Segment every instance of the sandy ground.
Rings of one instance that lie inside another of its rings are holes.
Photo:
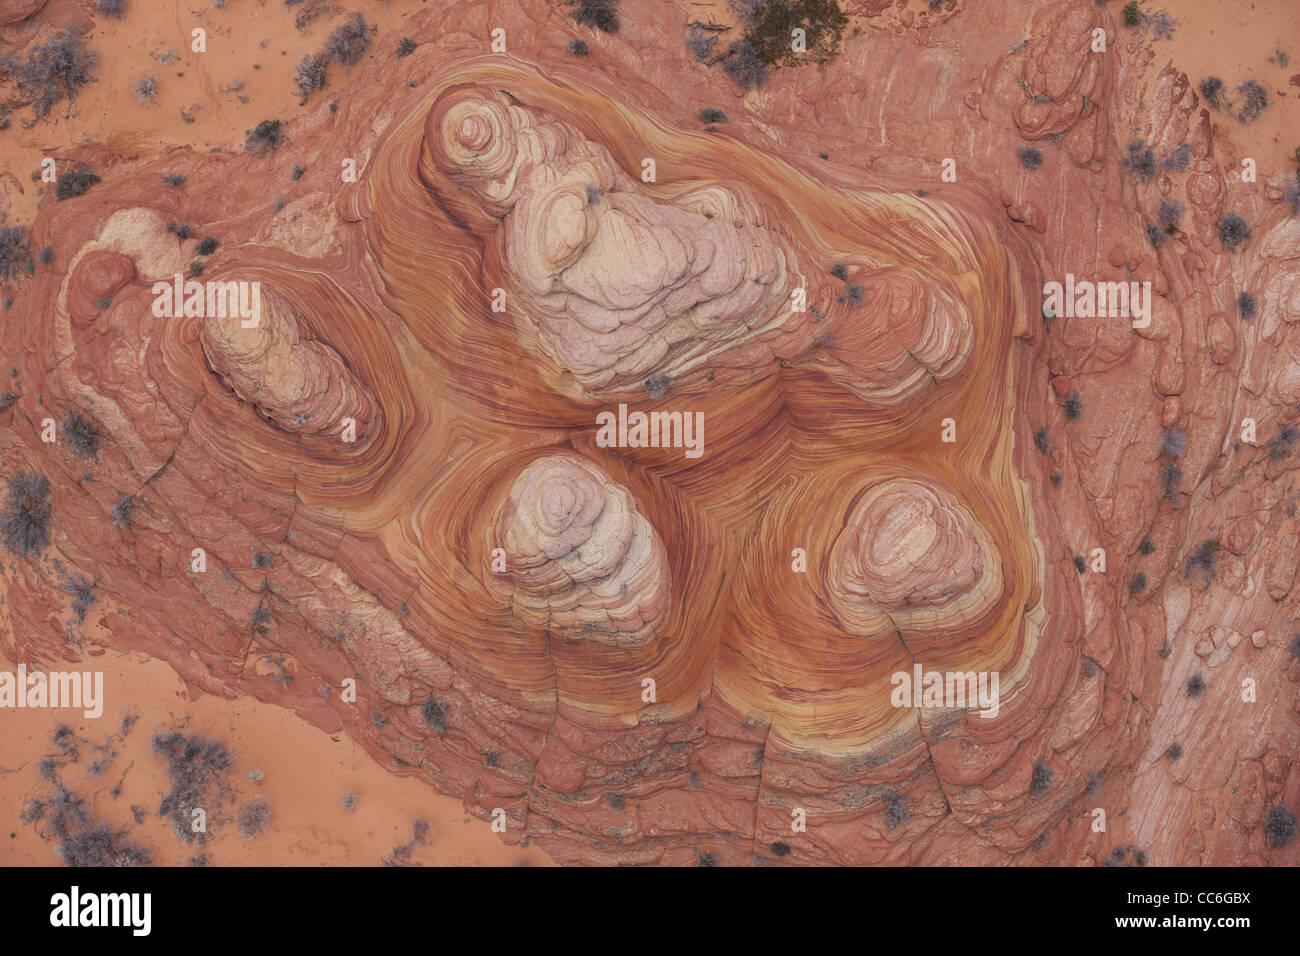
[[[149,849],[155,864],[184,865],[202,851],[212,865],[379,865],[398,846],[409,842],[417,818],[432,824],[424,843],[413,847],[408,862],[425,865],[549,865],[549,858],[535,847],[507,847],[482,820],[466,816],[458,799],[440,796],[415,777],[395,777],[342,734],[327,735],[282,708],[245,698],[229,701],[207,696],[190,700],[181,681],[164,662],[109,653],[73,664],[49,662],[47,669],[104,671],[107,703],[100,719],[86,719],[78,709],[8,709],[0,713],[0,865],[58,865],[53,845],[38,836],[39,826],[20,822],[22,806],[50,789],[38,777],[41,757],[63,755],[52,736],[61,723],[73,729],[79,759],[65,766],[64,785],[83,795],[96,818],[130,830],[131,839]],[[220,739],[236,754],[231,780],[238,788],[233,810],[256,795],[268,800],[272,811],[270,826],[252,841],[241,836],[233,822],[209,829],[209,842],[202,848],[184,845],[172,833],[170,823],[157,815],[161,796],[170,789],[162,760],[149,752],[152,735],[174,729]],[[103,753],[95,748],[119,733],[126,715],[139,717],[124,740],[110,743],[116,754],[98,776],[88,770]],[[355,810],[345,811],[341,801],[350,790],[356,792]],[[0,670],[15,671],[15,663],[0,655]],[[255,769],[263,772],[260,785],[248,777]],[[132,806],[144,811],[142,823],[135,822]]]

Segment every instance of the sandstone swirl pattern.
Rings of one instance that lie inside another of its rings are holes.
[[[961,372],[974,345],[968,308],[940,282],[928,281],[908,265],[869,261],[856,264],[851,293],[830,296],[824,268],[765,222],[777,217],[718,182],[680,190],[668,202],[655,197],[620,168],[608,151],[570,125],[485,84],[456,84],[440,93],[425,122],[426,183],[455,208],[461,198],[440,187],[444,176],[491,218],[486,227],[501,234],[502,254],[511,284],[521,295],[520,317],[538,336],[540,347],[590,395],[608,397],[646,387],[653,393],[718,363],[806,357],[820,343],[830,353],[820,360],[864,398],[890,405],[915,394],[920,387]],[[792,304],[791,293],[810,284],[814,323]]]
[[[658,635],[666,619],[671,595],[666,553],[662,541],[639,511],[627,490],[607,480],[594,466],[569,456],[550,456],[528,466],[515,481],[495,529],[508,557],[509,579],[514,586],[509,597],[520,620],[567,640],[586,640],[622,646],[642,646]]]
[[[1144,840],[1160,860],[1259,858],[1256,803],[1283,792],[1285,709],[1259,707],[1251,741],[1169,769],[1159,758],[1176,728],[1224,725],[1177,695],[1199,655],[1177,629],[1265,601],[1280,633],[1296,572],[1283,461],[1248,447],[1211,477],[1228,426],[1187,412],[1205,395],[1279,429],[1299,388],[1269,355],[1295,353],[1297,232],[1262,196],[1247,209],[1266,241],[1231,260],[1213,237],[1227,187],[1186,85],[1166,78],[1150,102],[1159,136],[1195,140],[1188,234],[1152,253],[1143,234],[1157,184],[1133,195],[1110,156],[1139,99],[1129,51],[1088,63],[1088,29],[1115,17],[1091,1],[1047,3],[1027,29],[1022,3],[981,7],[982,28],[918,52],[918,30],[866,30],[829,66],[785,72],[743,101],[676,42],[683,13],[667,0],[642,0],[620,35],[600,36],[587,59],[563,53],[571,28],[548,4],[440,2],[407,21],[417,52],[399,57],[391,35],[330,108],[308,106],[279,153],[266,159],[184,150],[98,169],[105,181],[87,195],[43,206],[31,235],[54,259],[19,287],[3,337],[15,398],[0,409],[5,474],[36,468],[52,482],[51,547],[42,562],[14,562],[3,611],[14,653],[51,661],[71,654],[59,567],[97,576],[92,642],[159,656],[201,691],[279,701],[330,732],[346,731],[398,773],[419,774],[484,818],[504,808],[508,840],[533,839],[563,862],[1102,862],[1112,845],[1089,832],[1088,810],[1108,806],[1114,840]],[[1168,307],[1143,336],[1122,324],[1042,322],[1041,274],[1095,268],[1155,279]],[[222,241],[206,277],[263,283],[261,326],[151,314],[151,284],[187,270],[196,242],[167,233],[168,221],[194,222]],[[616,403],[705,415],[707,450],[598,448],[593,414]],[[1000,673],[998,716],[891,707],[891,675],[914,668]],[[1181,501],[1155,494],[1160,429],[1181,422],[1191,433]],[[91,459],[37,439],[41,423],[74,410],[94,422],[103,440]],[[1177,576],[1190,544],[1223,531],[1223,578],[1202,596]],[[1224,291],[1255,271],[1263,277],[1258,326],[1238,334],[1224,323]],[[1015,156],[1027,136],[1051,152],[1063,194],[1036,191]],[[1094,382],[1083,419],[1068,425],[1059,401]],[[733,120],[717,132],[700,130],[696,112],[723,102]],[[1106,548],[1109,572],[1080,574],[1074,558]],[[509,55],[486,52],[495,16],[510,33]],[[1286,650],[1270,637],[1256,649],[1276,677]],[[274,653],[293,679],[276,682],[255,664]],[[1248,587],[1247,565],[1272,567],[1266,588]],[[356,158],[361,181],[339,185],[341,159]],[[943,157],[959,158],[959,183],[938,179]],[[159,190],[167,173],[186,175],[186,190]],[[1205,797],[1233,780],[1230,808]],[[292,181],[282,209],[265,184]],[[112,514],[124,496],[135,504],[125,527]],[[336,693],[348,677],[358,682],[355,704]],[[1287,682],[1260,683],[1276,702]]]

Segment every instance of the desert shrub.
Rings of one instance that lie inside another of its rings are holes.
[[[1077,573],[1081,575],[1085,573],[1087,567],[1085,558],[1081,555],[1076,554],[1073,558],[1073,563],[1076,569]]]
[[[1189,575],[1195,575],[1203,577],[1212,576],[1217,566],[1217,556],[1221,546],[1219,540],[1211,538],[1207,540],[1187,558],[1187,571]]]
[[[399,42],[396,49],[396,53],[399,58],[408,56],[415,52],[417,45],[413,39],[409,37],[404,37]]]
[[[229,775],[234,765],[234,757],[222,742],[197,734],[190,736],[177,731],[155,735],[151,741],[151,752],[165,761],[171,789],[161,800],[157,815],[171,819],[176,837],[186,843],[205,843],[206,834],[192,832],[190,809],[201,807],[207,811],[209,826],[217,821],[220,809],[231,797]]]
[[[754,46],[764,63],[771,66],[796,65],[807,62],[824,62],[837,55],[848,19],[836,0],[732,0],[731,5],[745,29],[744,38]],[[798,54],[792,50],[792,32],[796,27],[806,30],[806,51]]]
[[[73,169],[64,171],[57,177],[55,195],[57,202],[83,195],[94,185],[101,181],[100,177],[93,172],[89,166],[82,164]]]
[[[1191,156],[1191,145],[1185,142],[1175,147],[1168,157],[1160,162],[1161,167],[1169,171],[1182,172],[1186,170],[1190,162]]]
[[[37,254],[36,261],[41,265],[49,265],[53,259],[53,250],[51,246],[46,246]]]
[[[360,12],[353,12],[328,35],[322,52],[330,59],[348,66],[358,62],[369,48],[372,30]]]
[[[91,419],[74,409],[67,414],[62,424],[62,429],[69,446],[77,455],[86,458],[94,458],[97,454],[102,440],[97,427]]]
[[[1148,182],[1156,176],[1157,166],[1153,149],[1145,147],[1144,141],[1140,139],[1133,139],[1128,145],[1126,155],[1120,159],[1121,166],[1131,177],[1142,182]]]
[[[285,0],[285,6],[291,8],[298,7],[295,16],[295,27],[299,30],[305,30],[316,18],[326,18],[334,15],[336,8],[332,0]]]
[[[1236,303],[1240,317],[1244,320],[1250,320],[1257,314],[1257,303],[1253,294],[1248,291],[1241,291],[1236,298]]]
[[[1237,119],[1242,122],[1248,122],[1254,120],[1269,104],[1266,90],[1256,80],[1248,80],[1241,83],[1238,87],[1240,98],[1237,114]]]
[[[110,516],[114,525],[120,529],[126,529],[129,525],[133,516],[135,507],[132,497],[124,494],[110,509]]]
[[[1145,589],[1147,582],[1147,578],[1144,573],[1139,572],[1129,581],[1129,590],[1130,594],[1135,596]]]
[[[1198,87],[1201,96],[1210,107],[1217,109],[1222,107],[1223,82],[1220,78],[1211,76],[1202,80]]]
[[[1178,458],[1186,452],[1187,436],[1185,432],[1175,426],[1171,426],[1165,430],[1162,436],[1160,448],[1160,454],[1167,457]]]
[[[1042,454],[1047,455],[1051,453],[1053,447],[1048,437],[1047,427],[1043,426],[1035,433],[1034,440],[1035,446]]]
[[[1227,213],[1220,219],[1217,227],[1220,238],[1224,245],[1230,249],[1235,249],[1252,236],[1249,226],[1241,216],[1235,213]]]
[[[1263,831],[1267,842],[1270,848],[1281,848],[1292,842],[1300,830],[1300,820],[1295,812],[1284,806],[1279,805],[1270,809],[1266,816]]]
[[[911,814],[905,806],[901,797],[895,793],[885,794],[882,799],[885,809],[885,821],[887,828],[894,829],[911,819]]]
[[[341,797],[340,802],[341,808],[346,812],[354,812],[358,803],[359,793],[354,789],[350,789]]]
[[[1282,203],[1290,208],[1290,214],[1293,216],[1300,214],[1300,182],[1290,184],[1285,191],[1282,198]],[[1300,177],[1300,170],[1298,170],[1298,177]]]
[[[136,78],[131,85],[132,91],[139,102],[153,101],[157,96],[157,75],[150,73]]]
[[[1162,198],[1159,205],[1159,217],[1162,224],[1167,228],[1172,226],[1176,229],[1180,224],[1186,208],[1183,202],[1168,198]]]
[[[19,99],[31,103],[35,117],[41,120],[49,115],[54,105],[65,99],[71,101],[82,87],[92,79],[94,70],[98,63],[98,54],[87,47],[81,30],[73,25],[44,43],[32,47],[25,61],[19,61],[16,56],[6,57],[3,64],[5,71],[11,73]]]
[[[103,822],[89,824],[73,831],[57,847],[58,853],[67,865],[77,867],[134,866],[148,866],[152,861],[148,851],[128,839],[128,832],[124,829],[115,829]]]
[[[1144,555],[1149,555],[1155,552],[1156,547],[1150,538],[1144,538],[1139,546],[1139,552]]]
[[[779,841],[775,841],[770,844],[770,849],[773,855],[779,858],[782,858],[789,855],[791,851],[791,847],[786,843]]]
[[[1064,409],[1067,419],[1072,420],[1076,420],[1081,416],[1084,406],[1078,392],[1069,395],[1066,399],[1064,405]]]
[[[1182,756],[1183,750],[1181,744],[1174,742],[1169,746],[1165,752],[1165,756],[1172,761],[1178,759]]]
[[[27,238],[25,227],[19,226],[8,227],[0,225],[0,280],[7,284],[20,276],[25,271],[29,272],[34,271],[30,242]]]
[[[1146,228],[1147,237],[1152,246],[1158,248],[1166,240],[1166,232],[1156,225],[1148,225]]]
[[[446,723],[447,709],[446,705],[431,696],[420,708],[421,715],[427,724],[438,734],[442,735],[446,733]]]
[[[94,581],[82,575],[78,574],[70,577],[65,583],[63,588],[64,592],[72,596],[71,608],[76,615],[78,623],[84,622],[87,611],[96,602],[96,596],[94,592]]]
[[[1019,159],[1021,164],[1024,169],[1032,171],[1037,169],[1043,164],[1043,156],[1040,150],[1036,148],[1027,146],[1019,149]]]
[[[1132,0],[1123,7],[1122,16],[1123,22],[1126,27],[1133,28],[1137,27],[1142,23],[1142,18],[1136,0]]]
[[[1190,697],[1195,698],[1202,696],[1206,688],[1206,683],[1202,675],[1196,674],[1189,678],[1187,682],[1187,692]]]
[[[1280,461],[1290,456],[1300,436],[1300,428],[1293,424],[1282,428],[1269,444],[1269,456],[1271,460]]]
[[[163,175],[162,181],[167,187],[178,188],[184,185],[186,178],[183,174],[175,173]]]
[[[619,31],[618,0],[567,0],[567,4],[570,9],[569,14],[578,24],[589,26],[607,33],[615,33]]]
[[[698,22],[694,22],[688,27],[685,45],[695,55],[697,59],[702,61],[711,56],[719,39],[709,31],[705,30],[704,26]]]
[[[47,478],[34,472],[20,472],[8,478],[4,512],[0,512],[0,537],[9,551],[24,558],[40,554],[49,543],[49,524],[52,508],[49,498],[49,482]]]
[[[1173,497],[1176,490],[1181,483],[1184,477],[1180,467],[1175,462],[1170,462],[1161,470],[1160,479],[1163,486],[1164,486],[1167,497]]]
[[[310,93],[324,88],[327,84],[327,60],[322,53],[307,53],[299,60],[294,70],[294,81],[299,91],[305,100]]]
[[[237,824],[240,835],[248,839],[254,839],[264,831],[270,822],[271,812],[270,804],[264,798],[257,796],[246,802],[239,811],[237,818]]]
[[[588,44],[583,40],[579,39],[570,40],[566,45],[566,48],[569,53],[576,56],[587,56],[589,52]]]
[[[1031,794],[1037,796],[1045,794],[1054,779],[1054,776],[1043,760],[1035,761],[1029,790]]]
[[[738,85],[746,89],[758,89],[766,84],[768,77],[768,69],[757,48],[747,38],[730,43],[723,64],[723,70],[730,79]]]
[[[96,7],[96,11],[99,15],[118,20],[125,18],[127,11],[127,0],[97,0]]]
[[[256,157],[262,157],[277,150],[285,141],[284,125],[282,120],[263,120],[246,133],[245,152]]]
[[[837,263],[829,270],[831,275],[843,281],[847,280],[848,272],[848,268],[846,264],[842,263]]]
[[[727,114],[721,109],[712,107],[708,107],[700,110],[698,114],[698,118],[701,123],[712,124],[728,122]]]
[[[203,256],[209,256],[216,250],[219,244],[215,238],[209,236],[203,238],[196,247],[196,254]]]
[[[297,163],[294,163],[291,170],[291,178],[293,181],[297,181],[301,178],[305,171],[301,165]]]

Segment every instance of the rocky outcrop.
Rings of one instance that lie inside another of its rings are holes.
[[[27,659],[71,657],[60,576],[70,566],[95,576],[105,643],[165,659],[198,691],[279,701],[330,732],[344,730],[400,774],[419,774],[484,818],[504,809],[507,841],[533,839],[560,861],[615,863],[1106,863],[1135,845],[1150,863],[1296,863],[1297,846],[1271,847],[1261,827],[1269,807],[1297,802],[1294,619],[1296,364],[1300,237],[1281,188],[1250,190],[1225,175],[1211,127],[1184,75],[1158,71],[1149,98],[1132,95],[1147,66],[1139,39],[1118,42],[1113,15],[1090,1],[990,9],[973,32],[968,9],[850,36],[831,63],[783,71],[744,97],[680,45],[685,15],[669,2],[646,0],[582,59],[564,52],[574,28],[544,3],[440,3],[408,20],[416,52],[399,58],[391,35],[330,107],[309,102],[281,149],[263,158],[176,150],[156,160],[97,157],[101,186],[40,210],[31,243],[54,254],[19,285],[3,337],[14,397],[0,411],[2,466],[49,476],[53,514],[47,552],[7,560],[6,649]],[[1041,287],[1069,272],[1093,282],[1151,282],[1152,323],[1045,314]],[[596,415],[622,404],[645,414],[703,415],[708,441],[697,459],[672,442],[598,443]],[[155,310],[157,282],[260,282],[257,319]],[[998,706],[978,709],[896,692],[925,673],[998,675]],[[268,202],[263,178],[297,163],[306,171],[281,203]],[[166,229],[179,218],[221,241],[195,275],[196,239]],[[97,439],[74,447],[66,423],[74,409]],[[1224,244],[1226,213],[1249,223],[1250,239]],[[731,122],[701,131],[698,110],[722,105]],[[187,189],[159,192],[162,172],[185,172]],[[270,652],[285,663],[278,676],[248,664]],[[1180,225],[1166,230],[1164,199],[1184,204]],[[507,55],[489,52],[490,28],[510,37]],[[338,182],[342,159],[356,159],[360,181]],[[47,418],[64,426],[58,444],[40,441]],[[1104,58],[1090,48],[1098,27],[1113,38]]]

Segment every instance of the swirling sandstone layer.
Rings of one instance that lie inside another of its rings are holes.
[[[1131,90],[1144,54],[1136,37],[1095,60],[1086,39],[1097,24],[1119,37],[1111,12],[1090,2],[1048,4],[1026,28],[1016,4],[988,15],[975,39],[957,15],[922,33],[863,31],[828,65],[783,72],[743,100],[682,48],[679,8],[647,0],[582,61],[563,52],[572,29],[541,3],[440,3],[408,21],[417,52],[399,59],[390,35],[332,109],[310,106],[272,158],[175,151],[157,160],[101,164],[102,187],[41,210],[32,234],[55,258],[20,287],[4,339],[18,393],[0,418],[4,466],[50,476],[53,554],[98,577],[111,644],[164,658],[197,689],[277,700],[487,815],[505,809],[508,840],[533,839],[562,862],[1104,862],[1116,846],[1139,844],[1154,862],[1294,860],[1262,840],[1263,809],[1296,796],[1294,663],[1287,669],[1284,631],[1296,569],[1290,461],[1224,437],[1249,410],[1267,436],[1294,419],[1293,321],[1300,316],[1300,240],[1277,195],[1229,192],[1206,117],[1184,79],[1166,75],[1139,115]],[[153,283],[185,271],[195,249],[164,228],[179,217],[223,239],[207,279],[261,282],[261,321],[155,316]],[[1042,320],[1041,282],[1065,272],[1151,280],[1159,297],[1154,322]],[[1168,176],[1134,187],[1117,161],[1136,121],[1153,144],[1192,140],[1186,230],[1157,249],[1143,243]],[[47,560],[9,563],[13,650],[50,659],[72,654],[58,621],[58,574]],[[704,415],[706,452],[598,445],[594,415],[616,406]],[[917,668],[1000,675],[997,713],[894,706],[894,676]],[[40,423],[77,408],[104,436],[93,462],[39,441]],[[1179,498],[1157,488],[1162,428],[1184,431]],[[1223,249],[1214,228],[1232,196],[1257,238],[1236,254]],[[1223,548],[1213,582],[1183,574],[1188,545],[1217,533]],[[1244,330],[1225,321],[1233,286],[1260,288],[1260,317]],[[306,169],[282,209],[268,202],[262,176],[296,162]],[[1055,180],[1030,182],[1016,155],[1027,138],[1045,145]],[[1256,709],[1223,720],[1245,675],[1260,677]],[[1192,671],[1220,667],[1199,704],[1180,693]],[[701,132],[696,111],[725,102],[731,123]],[[269,650],[283,656],[290,681],[246,665]],[[1091,834],[1086,810],[1109,811],[1109,835]],[[358,159],[360,182],[338,184],[342,158]],[[1067,422],[1061,401],[1081,392],[1085,415]],[[487,52],[493,26],[510,36],[508,55]],[[166,172],[185,173],[186,191],[156,189]],[[1159,759],[1174,737],[1186,741],[1181,764]],[[1108,553],[1106,573],[1086,571],[1095,547]],[[957,159],[958,183],[939,178],[943,158]],[[134,502],[129,522],[112,518],[124,495]],[[355,704],[336,691],[355,678]]]

